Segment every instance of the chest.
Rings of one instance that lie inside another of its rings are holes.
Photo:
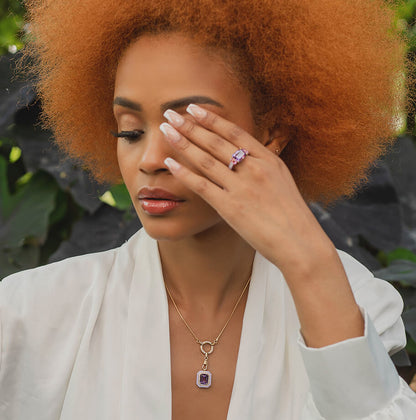
[[[209,356],[207,369],[212,373],[212,382],[210,388],[199,388],[196,384],[197,372],[201,370],[204,360],[204,356],[194,339],[182,321],[178,318],[177,314],[170,309],[171,376],[172,384],[172,420],[192,420],[196,419],[203,420],[226,420],[233,387],[242,327],[244,310],[236,311],[234,315],[213,351]],[[214,337],[197,337],[202,340],[210,340]]]

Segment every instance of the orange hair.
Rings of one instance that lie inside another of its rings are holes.
[[[118,182],[120,178],[116,155],[116,142],[109,132],[117,127],[112,112],[114,80],[118,59],[127,46],[142,34],[176,31],[189,35],[203,46],[228,52],[244,59],[244,78],[248,80],[256,103],[264,106],[263,119],[269,127],[280,125],[287,128],[291,140],[281,155],[291,171],[305,199],[331,201],[343,195],[350,195],[365,178],[370,163],[381,155],[394,137],[396,131],[394,117],[405,104],[403,91],[399,82],[409,64],[406,60],[406,43],[393,27],[394,9],[382,0],[147,0],[27,0],[27,11],[32,35],[25,55],[37,59],[34,68],[39,79],[38,90],[43,103],[46,126],[53,129],[56,140],[71,156],[81,159],[99,181]]]

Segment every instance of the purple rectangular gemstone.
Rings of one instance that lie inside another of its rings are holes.
[[[200,375],[200,379],[199,381],[201,385],[207,385],[209,381],[209,375],[204,373],[203,373],[201,374]]]
[[[240,160],[245,157],[245,154],[243,150],[238,150],[234,155],[235,159],[239,161]]]

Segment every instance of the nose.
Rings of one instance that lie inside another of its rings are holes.
[[[167,157],[172,156],[173,149],[171,147],[164,138],[164,135],[157,126],[149,130],[148,134],[142,141],[142,148],[139,160],[138,161],[138,166],[140,171],[146,174],[154,174],[162,172],[168,172],[168,169],[164,162]]]

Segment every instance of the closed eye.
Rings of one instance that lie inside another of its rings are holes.
[[[111,131],[112,135],[117,138],[121,138],[127,140],[128,142],[132,142],[136,141],[140,139],[144,133],[144,131],[142,130],[135,130],[131,131],[123,131],[116,133],[118,132]]]

